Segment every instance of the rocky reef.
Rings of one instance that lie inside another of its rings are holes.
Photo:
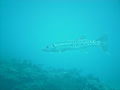
[[[0,60],[0,90],[116,90],[114,89],[109,87],[102,83],[99,79],[92,76],[85,76],[81,75],[80,71],[73,69],[75,70],[54,69],[52,68],[48,69],[44,68],[40,65],[33,64],[26,60],[2,60],[4,59]]]

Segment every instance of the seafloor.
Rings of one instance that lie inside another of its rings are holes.
[[[7,60],[4,59],[0,60],[0,90],[116,90],[112,88],[107,86],[107,85],[103,83],[97,78],[92,76],[82,75],[79,70],[74,69],[74,70],[55,69],[51,68],[44,68],[43,66],[34,64],[29,62],[30,61],[24,60]]]

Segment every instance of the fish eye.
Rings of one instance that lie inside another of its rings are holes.
[[[52,47],[55,47],[54,43],[53,45],[52,43]]]
[[[51,48],[55,48],[55,45],[53,44],[50,45]]]

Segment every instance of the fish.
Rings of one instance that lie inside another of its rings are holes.
[[[42,49],[42,51],[49,52],[63,52],[67,51],[78,50],[84,51],[87,49],[85,48],[94,47],[98,47],[102,48],[103,51],[106,52],[108,51],[106,43],[107,39],[107,37],[105,36],[103,36],[95,40],[90,40],[85,37],[78,38],[80,39],[66,41],[54,43],[51,44],[46,46],[46,47]]]

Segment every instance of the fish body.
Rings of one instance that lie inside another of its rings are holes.
[[[47,47],[43,49],[43,51],[52,52],[61,52],[75,50],[83,50],[89,47],[101,47],[104,51],[108,50],[106,48],[106,41],[105,43],[106,39],[103,37],[100,38],[96,40],[91,40],[84,38],[79,39],[75,40],[60,42],[51,44],[47,46],[45,46]]]

